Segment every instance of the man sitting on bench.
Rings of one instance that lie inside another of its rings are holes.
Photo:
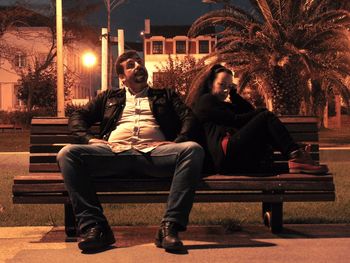
[[[193,203],[196,185],[199,180],[204,156],[203,150],[200,145],[189,140],[193,130],[193,115],[176,94],[171,89],[153,89],[147,85],[148,74],[142,60],[135,51],[129,51],[117,57],[116,70],[124,88],[116,90],[108,90],[100,94],[82,109],[74,112],[69,120],[69,128],[80,140],[82,144],[74,144],[65,146],[59,153],[57,159],[73,208],[82,238],[78,245],[82,251],[101,249],[105,248],[114,243],[115,239],[96,194],[92,178],[100,176],[122,176],[130,178],[136,175],[142,175],[158,177],[173,177],[165,213],[156,236],[155,244],[167,250],[181,250],[183,246],[177,232],[186,230],[189,214]],[[96,122],[100,122],[100,133],[97,139],[88,129]]]

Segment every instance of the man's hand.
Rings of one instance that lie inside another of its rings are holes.
[[[91,138],[88,142],[88,144],[97,144],[98,143],[109,144],[109,142],[105,140],[94,138],[92,140]]]

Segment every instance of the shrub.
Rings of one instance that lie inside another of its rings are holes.
[[[14,124],[20,126],[24,128],[28,128],[30,126],[31,120],[34,116],[54,116],[50,110],[46,109],[35,109],[37,110],[27,111],[0,111],[0,123],[9,124]]]
[[[81,105],[77,105],[69,103],[69,105],[68,103],[65,107],[65,115],[68,117],[70,117],[74,111],[81,109],[85,106]]]

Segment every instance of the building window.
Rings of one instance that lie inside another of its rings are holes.
[[[179,54],[185,54],[186,52],[186,41],[176,41],[176,53]]]
[[[163,42],[161,41],[153,41],[152,44],[152,53],[155,54],[163,54]]]
[[[153,75],[153,84],[156,83],[160,83],[164,81],[166,77],[166,74],[168,73],[164,72],[154,72]]]
[[[201,54],[205,53],[209,53],[209,41],[207,40],[200,40],[199,43],[199,53]]]
[[[21,53],[15,55],[14,63],[16,67],[21,68],[25,67],[26,65],[26,56],[23,54],[19,54]]]

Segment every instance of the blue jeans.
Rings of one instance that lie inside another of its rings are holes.
[[[133,149],[117,154],[111,151],[108,145],[103,144],[81,145],[72,144],[62,148],[58,154],[57,159],[60,169],[63,175],[65,185],[69,195],[77,221],[78,226],[80,230],[88,226],[95,224],[107,224],[107,220],[103,213],[102,207],[97,197],[93,181],[93,177],[106,176],[118,177],[119,176],[131,178],[134,174],[158,177],[173,177],[167,203],[167,207],[162,221],[168,221],[177,223],[185,229],[187,225],[190,212],[193,204],[196,186],[201,176],[201,172],[204,155],[204,151],[198,143],[190,142],[174,143],[159,146],[149,153],[141,153]]]

